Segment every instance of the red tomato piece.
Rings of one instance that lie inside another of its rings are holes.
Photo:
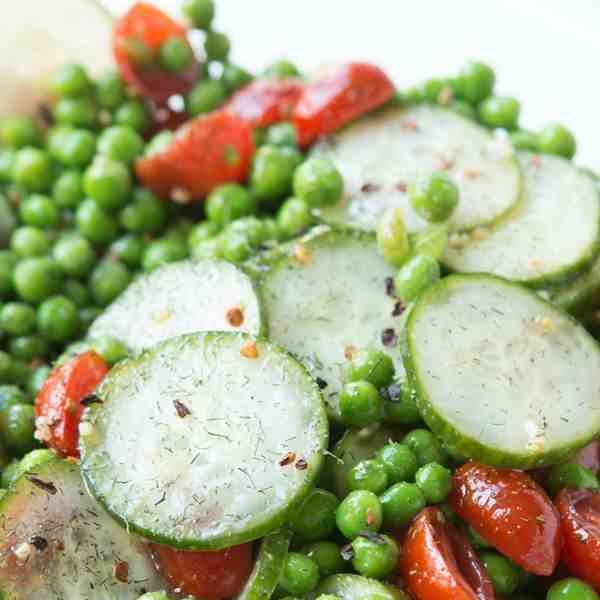
[[[232,547],[222,551],[212,552],[190,552],[177,550],[166,546],[151,544],[151,552],[157,568],[170,583],[174,589],[179,589],[183,595],[190,595],[202,600],[219,600],[236,596],[242,590],[252,571],[252,544],[246,544]]]
[[[309,146],[319,137],[330,133],[387,102],[394,94],[394,85],[384,72],[376,66],[366,63],[349,63],[306,86],[293,114],[300,145],[304,147]]]
[[[128,50],[132,42],[139,41],[156,53],[164,42],[170,38],[176,37],[187,42],[186,29],[156,7],[143,2],[137,2],[115,25],[113,32],[113,51],[121,76],[140,95],[151,98],[159,103],[165,103],[170,96],[188,93],[199,75],[199,63],[195,60],[186,72],[179,74],[168,73],[155,65],[137,65],[131,59]]]
[[[445,598],[456,600],[495,600],[495,595],[492,584],[482,563],[464,535],[451,525],[438,507],[430,507],[423,510],[416,518],[410,527],[402,549],[401,568],[403,580],[417,600],[439,600]]]
[[[600,441],[593,441],[581,450],[575,457],[573,461],[591,470],[596,474],[600,474]]]
[[[162,197],[184,203],[190,202],[206,196],[214,187],[227,182],[243,182],[248,175],[254,150],[254,144],[251,127],[239,117],[225,111],[219,111],[198,118],[188,123],[178,132],[175,140],[164,151],[139,160],[136,165],[136,173],[140,180]]]
[[[36,436],[49,447],[58,451],[62,456],[79,457],[78,444],[79,434],[78,430],[84,406],[80,402],[87,396],[93,393],[108,371],[108,367],[99,354],[89,351],[76,356],[54,369],[42,387],[35,401]]]
[[[530,572],[544,577],[553,573],[559,561],[561,542],[559,517],[556,509],[541,486],[522,470],[498,469],[469,461],[455,472],[450,501],[455,512],[498,550]]]
[[[256,80],[234,94],[227,104],[226,109],[239,116],[254,127],[265,127],[269,125],[290,119],[298,101],[303,92],[304,86],[300,81],[292,79],[283,79],[281,80]]]
[[[577,490],[565,489],[560,492],[555,501],[560,514],[562,532],[564,543],[562,553],[562,559],[572,573],[591,584],[600,593],[600,492],[584,489]]]

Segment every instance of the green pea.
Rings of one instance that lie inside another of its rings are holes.
[[[19,206],[19,215],[23,223],[34,227],[45,228],[49,228],[54,226],[58,223],[59,217],[59,213],[57,208],[52,199],[47,196],[40,194],[33,194],[25,199]]]
[[[430,286],[439,281],[441,275],[440,266],[436,260],[426,255],[416,255],[407,261],[397,274],[394,280],[395,287],[397,295],[406,303],[413,301]]]
[[[126,234],[116,240],[110,247],[110,253],[115,256],[130,269],[135,269],[140,266],[145,246],[145,242],[141,236],[134,234]]]
[[[19,262],[14,271],[13,281],[16,292],[19,297],[26,302],[33,304],[38,304],[50,296],[58,292],[61,286],[63,278],[63,274],[61,268],[55,260],[44,257],[30,257]]]
[[[307,160],[298,167],[294,175],[293,185],[295,195],[306,202],[312,208],[334,205],[340,200],[344,185],[342,177],[332,160],[323,156],[315,156]]]
[[[366,490],[380,495],[388,486],[388,475],[387,470],[383,463],[376,460],[365,460],[360,462],[348,471],[346,478],[347,485],[350,490]]]
[[[93,247],[87,239],[77,234],[70,234],[58,240],[53,249],[53,256],[64,272],[71,277],[84,277],[90,272],[96,261],[96,254]]]
[[[297,148],[297,136],[294,124],[290,122],[282,122],[271,126],[267,130],[266,139],[266,143],[270,145]]]
[[[597,490],[600,489],[600,484],[597,477],[593,471],[577,463],[572,463],[568,462],[553,466],[544,482],[544,486],[552,498],[563,488],[568,488],[579,489],[584,488]]]
[[[539,150],[544,153],[558,155],[570,159],[575,155],[576,149],[576,141],[574,135],[562,124],[555,123],[548,126],[541,131],[538,137],[538,142]]]
[[[208,196],[206,202],[206,213],[211,222],[218,226],[223,226],[244,216],[256,213],[256,201],[247,189],[237,184],[230,183],[216,187]]]
[[[210,28],[215,14],[214,0],[183,0],[182,7],[182,12],[191,25],[197,28],[207,30]]]
[[[362,380],[367,381],[372,384],[378,389],[382,388],[391,384],[395,373],[395,369],[392,358],[384,352],[375,348],[364,348],[353,354],[352,359],[344,367],[343,372],[344,382],[352,382]]]
[[[213,239],[220,233],[221,227],[215,223],[209,221],[205,221],[194,226],[190,232],[187,241],[189,251],[193,253],[196,248],[205,241]]]
[[[265,232],[265,241],[277,241],[282,239],[283,233],[276,219],[270,218],[263,218],[263,225]]]
[[[11,252],[6,250],[0,250],[0,298],[5,298],[11,296],[14,290],[13,281],[13,274],[18,261],[17,256]]]
[[[129,354],[128,348],[118,339],[108,336],[102,336],[104,337],[95,338],[90,341],[92,348],[103,358],[105,362],[112,366],[121,360],[125,359]]]
[[[1,487],[6,489],[10,488],[13,484],[19,477],[21,475],[20,468],[20,460],[14,459],[2,472],[0,483]]]
[[[230,63],[226,63],[223,67],[223,72],[221,77],[221,81],[226,90],[230,94],[247,85],[254,79],[251,73],[237,65]]]
[[[109,211],[120,207],[125,203],[131,191],[132,182],[128,168],[122,163],[105,157],[98,157],[94,162],[86,171],[84,175],[84,190],[88,196],[96,202],[100,208]]]
[[[38,330],[47,339],[54,342],[64,342],[70,340],[77,334],[79,327],[78,313],[77,308],[73,301],[66,297],[61,295],[48,298],[38,307],[37,320]]]
[[[301,74],[297,67],[290,61],[286,59],[279,59],[269,65],[264,71],[263,76],[282,79],[287,78],[300,77]]]
[[[376,495],[369,491],[363,490],[351,491],[340,504],[336,512],[336,523],[339,530],[347,539],[353,539],[363,532],[377,532],[381,526],[383,518],[382,505]]]
[[[217,257],[221,256],[221,241],[219,237],[215,237],[205,240],[201,240],[195,244],[193,249],[191,249],[192,255],[194,259],[199,260],[213,259]]]
[[[302,548],[302,552],[315,561],[318,566],[321,577],[326,577],[334,574],[343,572],[346,567],[345,562],[340,553],[340,549],[336,543],[329,541],[319,541]]]
[[[103,155],[113,160],[129,164],[133,163],[137,158],[143,154],[144,148],[144,141],[137,131],[129,127],[121,126],[113,126],[104,130],[98,139],[98,152]]]
[[[89,306],[84,308],[79,311],[79,318],[83,328],[87,330],[88,327],[101,315],[103,311],[100,307],[93,306]]]
[[[598,600],[599,596],[591,586],[581,580],[574,578],[567,578],[555,582],[549,589],[545,600]]]
[[[386,535],[378,535],[376,539],[370,539],[366,537],[358,536],[352,543],[353,558],[352,563],[356,571],[363,576],[378,579],[382,579],[391,573],[396,566],[399,556],[399,549],[397,543],[390,537]]]
[[[412,254],[425,255],[439,261],[445,253],[449,237],[449,227],[446,222],[441,224],[431,224],[411,237],[410,242]]]
[[[462,100],[454,100],[449,103],[447,108],[456,114],[464,118],[471,120],[477,120],[478,114],[476,109],[470,104]]]
[[[276,221],[280,234],[285,238],[290,238],[299,234],[308,228],[313,224],[314,220],[310,207],[304,201],[292,196],[284,201],[277,212]]]
[[[52,83],[52,88],[55,94],[68,97],[75,96],[79,96],[87,92],[91,88],[91,83],[86,71],[81,65],[70,63],[63,65],[55,72]]]
[[[0,385],[0,433],[7,427],[8,412],[11,406],[19,404],[24,404],[28,403],[27,395],[16,385]]]
[[[137,99],[125,102],[118,107],[114,114],[114,124],[129,127],[142,134],[148,127],[150,123],[150,118],[142,101]]]
[[[13,176],[14,182],[30,192],[44,192],[50,189],[54,178],[54,171],[50,157],[46,152],[37,148],[29,147],[25,147],[17,152],[13,167]]]
[[[407,481],[411,481],[414,477],[418,467],[417,463],[417,459],[414,453],[408,446],[398,443],[389,443],[377,452],[377,459],[384,467],[388,477],[389,483],[393,484]]]
[[[491,96],[481,103],[479,107],[479,114],[484,124],[493,128],[500,128],[508,130],[513,130],[517,128],[521,109],[520,104],[514,97]]]
[[[204,48],[208,60],[213,61],[218,61],[223,62],[227,60],[230,50],[230,41],[227,35],[221,32],[211,30],[206,33]]]
[[[120,262],[106,260],[98,264],[92,273],[90,279],[90,290],[95,303],[100,306],[106,306],[116,299],[125,289],[129,284],[131,280],[131,275],[127,268]]]
[[[198,82],[192,89],[188,95],[186,101],[186,108],[189,115],[193,117],[213,111],[224,103],[227,95],[226,89],[221,81],[208,79]]]
[[[354,381],[344,385],[340,394],[339,403],[342,420],[349,426],[358,427],[366,427],[374,424],[380,421],[381,417],[381,401],[378,390],[373,384],[366,381]]]
[[[22,258],[40,256],[46,255],[50,249],[50,241],[46,233],[35,227],[19,227],[12,233],[10,244],[11,250],[18,256]]]
[[[467,100],[473,104],[477,104],[486,99],[492,93],[495,83],[495,74],[493,69],[484,63],[473,61],[469,61],[462,69],[459,76],[459,84],[460,94]]]
[[[59,208],[68,209],[75,209],[84,196],[83,185],[83,178],[81,173],[74,170],[63,172],[57,179],[54,184],[52,190],[52,195],[55,203]]]
[[[92,99],[87,97],[67,98],[66,97],[59,100],[55,105],[53,111],[54,119],[58,124],[69,125],[89,129],[94,129],[98,123],[98,109],[95,103]]]
[[[416,473],[415,478],[416,485],[420,488],[429,504],[437,504],[445,501],[452,488],[452,474],[450,470],[436,462],[432,462],[422,466]]]
[[[3,121],[0,125],[0,140],[3,145],[18,149],[28,146],[36,146],[41,142],[42,136],[40,129],[32,118],[24,116],[15,116]]]
[[[191,47],[184,38],[173,36],[163,42],[159,49],[158,58],[160,66],[165,70],[171,73],[180,74],[186,71],[192,66],[194,59],[194,55]]]
[[[51,367],[47,365],[42,365],[33,371],[30,375],[27,384],[27,390],[32,398],[36,398],[40,391],[42,387],[50,375],[52,371]]]
[[[89,305],[91,301],[91,295],[87,287],[79,281],[72,279],[70,279],[64,282],[63,291],[64,295],[74,302],[75,305],[79,308],[83,308]]]
[[[423,93],[425,100],[433,104],[438,104],[443,96],[444,91],[449,88],[447,80],[439,78],[432,78],[425,81],[423,88]]]
[[[250,215],[249,217],[244,217],[230,223],[224,231],[224,235],[236,235],[238,234],[246,237],[250,245],[254,247],[257,247],[266,240],[266,231],[263,222],[259,219]]]
[[[2,433],[8,448],[17,454],[21,455],[33,449],[35,442],[33,435],[35,430],[34,419],[34,408],[29,404],[23,404],[19,403],[13,405],[8,409],[6,421],[6,426]]]
[[[13,177],[12,175],[17,152],[11,148],[0,148],[0,183],[11,183]]]
[[[252,254],[253,248],[247,235],[234,231],[221,234],[217,239],[217,253],[226,260],[235,264],[241,263],[247,259]],[[195,252],[195,255],[198,256],[198,247]]]
[[[443,465],[447,462],[445,454],[440,444],[433,434],[429,430],[423,429],[414,429],[403,438],[402,443],[406,445],[412,450],[416,457],[418,466],[421,467],[432,462],[436,462]]]
[[[100,107],[111,110],[116,108],[125,101],[126,97],[125,85],[117,72],[112,70],[106,72],[96,80],[95,93],[96,91],[96,99]]]
[[[151,271],[165,264],[182,260],[187,257],[187,248],[185,244],[177,240],[166,238],[153,241],[145,248],[142,260],[142,268],[146,271]]]
[[[0,440],[0,470],[5,469],[11,462],[11,458],[8,451],[5,447],[3,442]],[[0,501],[3,497],[3,493],[6,493],[6,490],[0,490]]]
[[[322,489],[314,488],[310,493],[297,510],[291,522],[292,530],[303,539],[309,541],[315,541],[329,537],[335,531],[336,523],[335,513],[339,503],[338,499],[332,493]]]
[[[156,134],[147,144],[144,152],[144,156],[149,157],[162,153],[175,139],[175,133],[169,130],[163,130]]]
[[[7,383],[13,383],[22,387],[25,386],[31,371],[29,367],[29,360],[22,360],[13,355],[13,359],[10,366]]]
[[[26,335],[12,338],[9,343],[9,350],[12,356],[16,359],[27,362],[47,356],[50,350],[48,343],[44,338],[38,335]]]
[[[459,197],[459,191],[457,186],[449,177],[442,173],[432,173],[431,175],[421,178],[409,185],[408,196],[412,207],[419,216],[428,222],[437,223],[447,221],[452,215],[458,205]]]
[[[288,195],[291,190],[294,172],[302,160],[302,156],[296,150],[289,148],[282,148],[268,145],[264,145],[258,149],[255,155],[250,177],[250,185],[257,200],[274,200]]]
[[[302,595],[309,593],[315,589],[319,581],[319,571],[318,566],[314,560],[303,554],[295,552],[290,552],[286,557],[279,583],[279,586],[285,593]]]
[[[397,208],[390,208],[384,212],[377,225],[376,232],[377,245],[380,253],[388,263],[399,268],[405,262],[410,253],[410,244],[408,234],[401,209]]]
[[[113,216],[106,212],[92,199],[88,198],[81,202],[77,208],[75,215],[75,222],[79,233],[92,242],[100,244],[107,244],[114,240],[117,234],[118,230],[117,224]]]
[[[12,336],[19,336],[28,334],[35,330],[36,320],[36,315],[35,311],[30,305],[20,302],[11,302],[4,305],[0,310],[0,327],[3,331]]]
[[[535,133],[522,129],[510,133],[510,139],[515,149],[525,151],[530,151],[535,152],[539,151],[539,137]]]
[[[161,231],[165,226],[167,219],[167,209],[164,202],[150,191],[144,188],[138,188],[134,191],[133,198],[133,202],[124,207],[120,214],[119,220],[122,227],[127,230],[136,233],[155,234]]]
[[[405,482],[401,482],[393,485],[379,497],[382,509],[385,526],[389,528],[401,528],[407,525],[426,505],[426,500],[421,490],[414,484]]]
[[[384,390],[382,394],[383,398],[383,414],[386,421],[403,425],[416,423],[420,421],[421,417],[416,402],[416,395],[406,380],[400,384],[393,384]]]
[[[264,128],[256,128],[252,131],[252,135],[256,149],[266,144],[266,138],[267,130]]]
[[[480,554],[481,560],[492,582],[496,594],[501,595],[509,595],[516,591],[522,579],[523,573],[522,569],[510,560],[498,553],[488,551]]]

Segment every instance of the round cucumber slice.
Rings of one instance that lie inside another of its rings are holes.
[[[507,141],[493,136],[479,125],[445,109],[423,105],[406,109],[397,109],[381,112],[362,120],[327,139],[314,150],[324,153],[333,159],[344,177],[345,193],[339,205],[322,210],[321,216],[326,222],[346,225],[373,232],[382,213],[389,207],[402,207],[408,228],[412,232],[419,231],[428,225],[412,209],[407,197],[406,186],[421,176],[443,170],[459,186],[460,202],[451,220],[454,229],[463,231],[495,223],[519,202],[522,177],[512,148]]]
[[[337,597],[341,600],[409,600],[408,595],[399,589],[370,578],[352,574],[341,574],[331,576],[324,580],[319,586],[312,598],[317,598],[322,594],[330,594]]]
[[[214,332],[193,334],[171,339],[113,368],[97,392],[100,402],[91,406],[80,429],[82,472],[91,492],[124,526],[157,542],[189,550],[221,549],[260,538],[283,523],[312,487],[320,471],[328,436],[328,424],[320,391],[305,369],[280,347],[241,333]]]
[[[429,288],[416,303],[408,318],[403,347],[404,360],[410,383],[416,391],[419,410],[430,428],[460,455],[494,465],[521,468],[533,468],[559,462],[600,434],[600,352],[596,342],[579,323],[529,290],[505,280],[485,275],[454,275]]]
[[[321,383],[329,415],[335,419],[339,418],[339,394],[342,384],[342,368],[355,350],[371,346],[384,350],[391,355],[400,374],[404,371],[396,343],[400,331],[402,310],[395,310],[398,301],[385,292],[395,271],[378,255],[374,236],[370,233],[334,230],[322,225],[305,237],[264,258],[261,288],[269,320],[269,337],[294,354]]]
[[[110,336],[118,338],[134,352],[138,352],[164,340],[188,333],[204,331],[241,331],[256,335],[266,334],[266,321],[263,317],[257,291],[250,277],[231,263],[218,260],[207,260],[198,262],[186,261],[166,265],[149,274],[139,277],[125,291],[92,325],[87,336],[91,338]]]
[[[134,600],[147,591],[158,591],[165,588],[165,583],[156,572],[144,543],[114,522],[96,503],[84,489],[77,465],[55,458],[31,469],[17,480],[0,502],[0,596],[6,600],[103,600],[107,598],[118,600]]]
[[[592,178],[564,159],[553,156],[544,156],[522,153],[519,158],[524,176],[523,202],[508,219],[487,231],[481,231],[466,240],[452,238],[444,258],[445,263],[452,271],[474,273],[487,272],[535,287],[543,287],[552,283],[561,283],[585,269],[595,257],[600,246],[600,201]]]

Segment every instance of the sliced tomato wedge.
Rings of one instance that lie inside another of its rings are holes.
[[[327,75],[306,86],[294,112],[294,118],[300,145],[306,148],[321,136],[328,134],[380,106],[392,98],[394,91],[394,85],[385,73],[377,66],[366,63],[349,63],[338,68]]]
[[[140,159],[136,164],[136,172],[139,179],[163,198],[183,203],[193,202],[206,196],[214,187],[227,182],[243,182],[247,177],[255,148],[250,125],[237,116],[225,111],[218,111],[189,122],[176,135],[176,139],[162,152]]]
[[[586,489],[575,490],[569,489],[563,489],[558,495],[555,501],[560,514],[561,526],[564,543],[562,551],[562,559],[572,573],[576,576],[586,581],[600,592],[600,492]]]
[[[402,551],[401,566],[402,577],[410,592],[419,600],[439,600],[445,598],[456,600],[495,600],[495,595],[493,586],[482,563],[464,535],[448,522],[438,507],[430,507],[425,509],[415,518],[406,536]]]
[[[42,387],[35,401],[36,437],[49,447],[54,449],[66,457],[79,457],[78,445],[80,420],[84,407],[80,402],[93,393],[108,371],[108,366],[96,352],[88,351],[72,358],[62,365],[54,369]]]
[[[176,37],[188,43],[186,35],[186,28],[152,5],[137,1],[123,17],[116,22],[113,32],[113,52],[121,75],[127,84],[142,96],[150,98],[161,104],[166,102],[170,96],[188,93],[199,75],[199,64],[195,59],[190,68],[180,74],[169,73],[159,68],[156,63],[147,65],[137,64],[131,57],[131,44],[142,43],[156,54],[163,43],[170,38]]]
[[[293,79],[282,79],[280,80],[256,80],[235,93],[228,102],[226,108],[231,112],[239,116],[254,127],[265,127],[275,123],[291,119],[296,105],[305,87],[301,81]]]
[[[177,550],[166,546],[151,544],[151,554],[158,570],[171,584],[173,588],[185,595],[190,595],[202,600],[219,600],[236,596],[242,590],[252,571],[252,544],[246,544],[232,547],[222,551],[214,552],[189,552]]]
[[[498,550],[530,572],[543,577],[553,573],[559,561],[561,543],[559,515],[543,488],[523,471],[494,468],[469,461],[455,472],[450,501],[455,512]]]

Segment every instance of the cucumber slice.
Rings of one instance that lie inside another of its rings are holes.
[[[242,592],[236,600],[268,600],[273,594],[281,576],[292,536],[291,530],[278,530],[268,535],[262,540],[259,553],[252,573]]]
[[[417,402],[423,418],[434,432],[445,441],[449,448],[461,455],[494,465],[521,468],[533,468],[559,462],[600,434],[600,352],[596,342],[579,323],[530,291],[516,284],[495,277],[483,275],[454,275],[429,288],[416,303],[408,318],[403,347],[403,352],[409,381],[417,393]]]
[[[88,334],[90,338],[109,336],[119,339],[134,352],[138,352],[164,340],[188,333],[204,331],[241,331],[256,335],[265,334],[266,327],[255,287],[251,279],[237,267],[226,261],[208,260],[199,262],[185,261],[166,265],[149,274],[139,277],[92,325]]]
[[[408,201],[405,186],[420,176],[444,169],[460,188],[460,201],[451,222],[455,230],[468,230],[497,222],[519,202],[522,177],[513,150],[507,141],[493,136],[479,125],[448,110],[427,105],[422,105],[405,109],[388,110],[362,120],[328,139],[318,146],[316,151],[325,153],[333,159],[344,177],[345,194],[340,204],[322,211],[322,217],[326,222],[348,225],[373,232],[382,213],[389,207],[402,207],[410,232],[421,230],[427,225],[412,209]]]
[[[330,594],[336,596],[341,600],[409,600],[408,595],[399,589],[370,578],[352,574],[341,574],[331,576],[324,580],[318,587],[313,597],[317,599],[320,594]]]
[[[393,357],[398,371],[403,372],[398,350],[393,345],[402,319],[392,316],[396,300],[386,294],[386,280],[396,273],[378,254],[374,235],[367,233],[333,230],[326,226],[320,226],[304,238],[285,247],[262,259],[264,269],[261,280],[262,293],[269,319],[269,334],[271,339],[285,347],[302,361],[314,377],[321,379],[329,416],[339,418],[338,400],[342,382],[342,366],[354,349],[373,346],[383,349]],[[383,331],[393,332],[385,347],[382,343]]]
[[[221,549],[257,539],[281,525],[310,490],[320,471],[328,436],[328,424],[319,389],[303,367],[280,347],[244,334],[216,332],[194,334],[171,339],[113,368],[96,393],[102,402],[91,406],[80,429],[83,475],[92,493],[123,525],[157,542],[184,549],[197,550]]]
[[[487,272],[539,288],[551,282],[561,282],[585,268],[595,256],[600,246],[600,200],[591,178],[566,160],[552,156],[544,156],[522,153],[519,157],[524,176],[524,201],[510,219],[466,243],[463,247],[453,247],[452,240],[443,261],[451,270],[461,272]]]
[[[83,487],[78,467],[71,463],[55,458],[32,469],[18,480],[0,502],[0,596],[6,600],[89,600],[134,600],[147,591],[157,591],[165,588],[165,583],[156,573],[149,554],[141,541],[117,525],[96,503],[87,493]]]

